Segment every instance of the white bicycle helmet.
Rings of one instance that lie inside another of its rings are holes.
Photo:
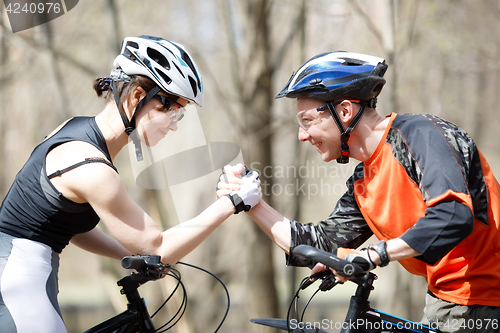
[[[157,94],[162,90],[168,94],[181,97],[202,107],[204,94],[201,76],[195,64],[183,46],[179,44],[157,37],[144,35],[137,37],[126,37],[122,43],[121,52],[115,59],[113,64],[115,68],[110,75],[111,85],[115,101],[119,110],[121,110],[121,105],[116,86],[117,81],[129,82],[133,75],[141,75],[149,78],[156,84],[138,104],[130,120],[120,111],[120,115],[125,127],[125,131],[132,139],[136,148],[137,161],[142,161],[142,154],[140,142],[136,135],[132,135],[136,126],[135,116],[148,101],[155,97],[162,98]]]
[[[126,75],[143,75],[153,80],[160,88],[166,92],[187,99],[202,107],[203,99],[203,86],[201,77],[195,64],[188,53],[182,45],[157,37],[144,35],[137,37],[128,37],[124,39],[120,53],[115,59],[113,64],[115,68],[121,68]]]

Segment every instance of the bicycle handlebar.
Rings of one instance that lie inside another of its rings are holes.
[[[341,276],[348,278],[352,278],[360,275],[366,272],[358,265],[346,260],[339,258],[332,254],[325,251],[320,250],[314,247],[307,245],[299,245],[293,249],[292,253],[297,256],[301,256],[309,259],[309,262],[318,262],[322,263],[328,267],[332,268]]]
[[[165,265],[160,262],[161,257],[157,255],[147,254],[146,255],[130,256],[124,257],[121,262],[123,268],[128,269],[135,269],[138,273],[132,273],[131,277],[135,280],[140,282],[141,284],[148,281],[155,280],[159,279],[165,275],[167,270],[170,269],[170,265]]]
[[[161,263],[160,259],[162,259],[157,255],[148,254],[144,255],[132,256],[127,256],[122,259],[121,263],[123,268],[128,269],[134,269],[138,271],[149,269],[164,269],[166,266]]]
[[[122,259],[121,264],[123,268],[127,269],[131,269],[140,270],[146,265],[145,261],[142,257],[136,256],[127,256]]]

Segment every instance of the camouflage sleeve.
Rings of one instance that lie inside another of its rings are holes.
[[[334,252],[339,247],[356,248],[369,238],[372,234],[361,213],[354,197],[353,190],[355,180],[362,176],[362,163],[356,169],[354,175],[350,177],[347,183],[348,190],[338,201],[334,210],[326,220],[320,222],[316,225],[309,223],[305,224],[291,220],[290,224],[291,228],[291,236],[290,253],[287,257],[287,265],[292,266],[305,266],[298,258],[292,255],[292,249],[296,246],[302,244],[307,244],[328,252]]]

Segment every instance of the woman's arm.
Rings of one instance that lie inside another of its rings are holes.
[[[162,242],[159,250],[163,257],[168,258],[165,262],[173,264],[192,251],[200,244],[224,221],[233,214],[235,210],[233,205],[228,197],[222,197],[215,202],[194,218],[161,232]]]
[[[225,197],[219,199],[196,217],[167,230],[162,232],[152,218],[128,196],[126,189],[119,175],[105,164],[95,163],[76,168],[72,174],[73,180],[78,182],[73,185],[76,193],[91,205],[99,216],[115,239],[133,254],[156,254],[161,256],[164,263],[174,264],[191,251],[202,242],[226,219],[234,213],[234,207],[229,198]],[[80,180],[78,173],[85,175],[85,181]]]
[[[116,241],[97,231],[74,237],[73,242],[92,252],[117,258],[126,253],[139,254],[156,254],[161,256],[164,263],[174,264],[197,246],[226,219],[234,213],[235,209],[231,200],[227,197],[220,198],[198,216],[173,228],[162,232],[149,215],[127,195],[125,186],[119,175],[107,165],[102,163],[91,163],[82,165],[51,179],[52,184],[67,198],[78,203],[89,203],[106,226]],[[96,148],[89,144],[77,141],[64,144],[55,148],[46,157],[46,169],[48,174],[64,167],[81,161],[86,157],[104,156]],[[245,204],[256,205],[261,195],[255,176],[245,178],[244,190],[239,191],[240,196],[245,199]]]
[[[75,235],[71,240],[71,243],[87,251],[100,255],[109,257],[115,259],[119,260],[126,256],[131,255],[131,253],[126,249],[118,242],[113,238],[109,236],[96,227],[90,231],[85,233]]]

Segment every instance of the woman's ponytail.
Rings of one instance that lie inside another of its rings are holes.
[[[96,78],[93,83],[93,87],[96,92],[97,96],[100,97],[102,96],[104,92],[109,90],[110,88],[111,80],[113,80],[109,77],[99,77],[101,78]]]

